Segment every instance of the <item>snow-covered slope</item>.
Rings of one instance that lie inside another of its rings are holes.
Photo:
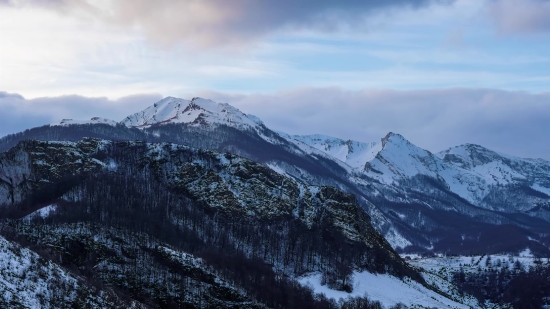
[[[381,143],[366,143],[350,140],[344,140],[337,138],[324,135],[315,134],[313,135],[289,135],[284,133],[280,133],[281,136],[290,141],[295,143],[308,145],[325,153],[345,163],[354,168],[358,168],[364,166],[365,163],[369,161],[380,151]]]
[[[117,122],[112,120],[100,117],[94,117],[89,120],[82,120],[64,119],[58,122],[50,124],[50,126],[64,126],[75,125],[94,124],[108,124],[106,125],[116,126]]]
[[[550,196],[550,162],[540,159],[525,159],[495,152],[481,146],[472,144],[465,144],[448,149],[437,154],[436,155],[445,161],[466,170],[480,175],[484,175],[486,182],[495,185],[505,185],[517,183],[526,183],[533,189]]]
[[[366,162],[362,171],[373,178],[385,183],[390,184],[398,181],[404,178],[411,177],[420,174],[437,178],[437,172],[443,168],[439,159],[429,152],[414,145],[398,134],[390,133],[382,139],[380,150],[370,161]]]
[[[385,274],[374,274],[367,272],[354,272],[353,277],[353,291],[350,293],[331,289],[325,284],[321,284],[323,277],[319,274],[313,274],[300,278],[299,282],[304,285],[311,287],[315,292],[336,300],[367,295],[370,300],[380,302],[386,308],[390,308],[399,304],[404,304],[409,307],[416,308],[419,306],[422,308],[481,308],[475,299],[470,299],[466,296],[458,301],[452,300],[441,295],[407,278],[402,279]]]
[[[142,111],[129,116],[121,122],[127,126],[143,128],[158,124],[177,123],[184,123],[193,125],[208,124],[220,124],[243,129],[254,128],[262,123],[257,117],[252,116],[248,116],[236,108],[226,103],[217,103],[210,100],[199,98],[193,98],[191,101],[172,97],[167,97]]]

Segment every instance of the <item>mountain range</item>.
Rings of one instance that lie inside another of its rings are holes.
[[[171,142],[236,154],[266,165],[276,171],[310,184],[335,186],[342,190],[356,195],[359,203],[375,220],[374,225],[397,250],[433,250],[441,252],[467,252],[485,248],[484,239],[504,229],[514,241],[493,244],[496,250],[521,250],[528,247],[537,252],[547,252],[550,215],[550,162],[540,159],[525,159],[495,152],[478,145],[468,144],[458,146],[436,153],[425,150],[409,142],[401,134],[389,133],[379,141],[367,143],[319,135],[292,135],[271,130],[257,117],[246,114],[226,103],[220,104],[201,98],[189,100],[168,97],[139,112],[132,114],[119,122],[97,117],[87,121],[64,120],[58,123],[32,129],[0,139],[0,150],[5,151],[22,139],[57,140],[79,140],[84,137],[93,137],[118,140],[143,140],[151,142]]]
[[[550,162],[540,159],[525,159],[495,152],[478,145],[467,144],[434,153],[412,144],[402,135],[390,132],[378,141],[367,143],[320,135],[295,135],[271,130],[257,117],[245,114],[231,105],[200,98],[189,100],[168,97],[119,121],[96,117],[86,121],[69,119],[0,138],[0,206],[7,221],[2,229],[15,240],[23,237],[44,250],[44,242],[52,246],[63,246],[61,239],[70,239],[70,247],[58,252],[53,260],[78,268],[79,272],[123,291],[85,289],[92,295],[111,295],[112,303],[124,303],[124,294],[135,301],[130,306],[196,306],[197,302],[205,302],[212,306],[231,303],[238,307],[297,307],[299,296],[283,305],[263,294],[268,285],[297,294],[304,293],[296,283],[282,280],[278,276],[294,278],[317,272],[335,289],[352,289],[349,274],[362,271],[412,279],[422,289],[435,290],[440,297],[453,298],[427,283],[418,270],[405,263],[397,253],[436,254],[486,254],[521,251],[527,248],[536,254],[550,254]],[[194,281],[185,285],[167,285],[159,292],[155,280],[136,277],[148,262],[156,275],[175,281],[191,277]],[[260,269],[272,283],[235,277],[240,267]],[[185,302],[177,298],[177,289],[196,287]],[[220,260],[241,258],[243,263],[229,267],[220,266]],[[54,215],[36,216],[36,212],[52,206]],[[189,272],[174,274],[175,264],[185,264]],[[139,253],[127,254],[137,242],[141,248]],[[322,307],[323,298],[310,303]],[[444,306],[440,303],[424,303],[424,306]],[[152,239],[141,243],[143,233]],[[90,241],[95,232],[103,235]],[[214,254],[221,247],[228,252]],[[264,289],[251,289],[254,284]],[[80,257],[78,249],[87,253]]]

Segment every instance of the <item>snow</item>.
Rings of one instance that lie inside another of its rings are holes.
[[[281,167],[278,165],[274,163],[267,163],[266,166],[267,166],[271,169],[279,174],[283,175],[288,176],[287,172]]]
[[[550,188],[544,187],[537,183],[536,183],[532,185],[531,184],[531,188],[535,190],[543,193],[549,196],[550,196]]]
[[[314,147],[300,140],[296,139],[292,136],[283,132],[277,131],[276,132],[280,136],[293,144],[299,148],[303,153],[311,155],[315,158],[315,156],[319,156],[331,160],[347,171],[349,173],[353,172],[353,168],[344,161],[338,159],[334,160],[335,158],[329,154],[324,151]]]
[[[226,103],[217,103],[210,100],[199,98],[195,98],[188,100],[171,97],[167,97],[142,111],[129,116],[121,122],[130,127],[146,128],[156,124],[177,123],[185,123],[193,125],[198,125],[204,122],[208,124],[221,124],[242,129],[255,129],[262,124],[261,120],[254,116],[245,114],[236,108]]]
[[[395,229],[391,228],[384,235],[384,236],[388,242],[392,247],[393,248],[399,248],[397,247],[404,248],[413,244],[409,241],[403,236],[398,232]]]
[[[50,126],[67,126],[71,125],[96,124],[106,124],[112,126],[116,126],[118,122],[109,119],[98,117],[94,117],[89,120],[82,120],[64,119],[58,122],[50,124]]]
[[[329,136],[317,134],[311,135],[290,135],[282,133],[286,139],[294,143],[298,142],[308,145],[329,155],[345,163],[354,168],[358,168],[363,167],[365,163],[373,159],[381,149],[381,143],[367,143],[350,140],[345,140]]]
[[[496,269],[504,267],[514,268],[514,261],[519,261],[525,270],[532,266],[536,266],[536,257],[534,257],[529,249],[526,249],[515,255],[495,254],[491,255],[456,256],[442,256],[430,258],[418,258],[407,262],[412,265],[420,268],[426,271],[439,274],[440,275],[448,275],[458,271],[461,269],[465,272],[479,272],[478,268],[484,270],[489,269]],[[487,259],[490,256],[491,265],[487,265]],[[410,254],[401,254],[402,257],[407,256],[414,256]],[[546,259],[543,260],[546,264]]]
[[[40,218],[44,218],[42,219],[49,217],[51,213],[55,211],[57,209],[57,205],[56,204],[52,204],[41,208],[24,217],[24,219],[29,220],[40,217]]]
[[[249,114],[248,113],[247,117],[254,122],[259,125],[263,125],[264,124],[262,120],[256,116]]]
[[[360,296],[366,296],[373,301],[378,301],[386,308],[402,303],[408,306],[417,305],[428,307],[445,308],[470,308],[470,307],[449,299],[429,289],[414,281],[407,278],[403,280],[386,274],[375,274],[365,271],[353,273],[353,291],[349,293],[342,291],[332,290],[325,285],[321,285],[321,274],[314,274],[300,278],[298,281],[303,285],[312,287],[315,293],[324,294],[329,298],[337,300],[343,298]]]
[[[534,256],[529,248],[527,248],[525,249],[519,253],[519,256],[522,257],[527,257],[531,258],[534,257]]]
[[[37,254],[25,248],[21,248],[0,236],[0,296],[4,301],[9,303],[10,300],[16,300],[24,304],[30,308],[41,308],[43,304],[39,299],[44,299],[44,303],[55,297],[61,297],[66,300],[72,300],[76,295],[75,293],[67,295],[54,295],[55,291],[50,290],[51,281],[60,280],[66,284],[73,287],[75,291],[77,287],[77,280],[68,274],[58,266],[51,263],[42,261]]]
[[[170,97],[167,97],[142,111],[129,116],[122,121],[125,125],[130,126],[135,126],[137,127],[149,125],[159,122],[166,121],[176,117],[180,110],[189,104],[189,101]]]
[[[108,164],[107,166],[108,170],[112,171],[116,171],[118,167],[118,164],[112,159],[110,159]]]

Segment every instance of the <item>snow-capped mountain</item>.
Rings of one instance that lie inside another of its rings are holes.
[[[249,117],[236,108],[226,103],[217,103],[210,100],[199,98],[194,98],[191,100],[187,100],[171,97],[167,97],[142,111],[126,117],[122,122],[125,126],[142,128],[156,125],[172,123],[172,124],[181,123],[189,124],[193,125],[218,124],[245,129],[251,129],[259,125],[259,119],[253,116]]]
[[[477,145],[463,145],[435,154],[414,145],[398,134],[390,133],[377,143],[362,143],[367,146],[354,153],[346,145],[361,144],[323,136],[294,137],[284,133],[280,135],[304,149],[311,148],[322,151],[339,161],[346,161],[350,158],[362,157],[363,161],[357,161],[348,179],[360,187],[365,197],[378,207],[366,205],[369,212],[379,223],[377,227],[394,246],[405,247],[422,241],[412,238],[411,230],[429,230],[448,229],[448,225],[454,225],[459,234],[442,236],[449,232],[442,232],[428,237],[447,239],[439,244],[456,242],[461,246],[479,246],[467,240],[476,233],[488,233],[491,227],[467,230],[464,225],[472,225],[474,221],[500,225],[512,224],[524,227],[547,226],[550,217],[550,162],[539,159],[524,159],[497,153]],[[517,230],[507,232],[522,234],[514,236],[525,241],[525,246],[538,246],[528,232]],[[421,246],[433,248],[435,244],[431,241]],[[449,242],[448,237],[458,239]],[[455,217],[454,222],[446,217]],[[539,237],[545,237],[543,232]]]
[[[382,139],[380,150],[370,161],[365,162],[364,168],[359,170],[370,177],[388,185],[397,185],[408,179],[419,176],[426,176],[439,181],[452,192],[463,198],[471,203],[476,203],[482,200],[488,192],[488,188],[493,182],[488,182],[487,175],[477,173],[449,164],[430,152],[414,145],[399,134],[390,133]]]
[[[403,181],[420,175],[429,177],[438,180],[452,192],[463,198],[472,204],[496,210],[506,210],[506,207],[497,207],[483,201],[490,193],[500,187],[518,185],[525,185],[550,198],[550,162],[540,159],[524,159],[494,152],[481,146],[468,144],[451,148],[445,151],[435,154],[414,145],[399,134],[390,133],[377,143],[362,143],[354,141],[347,141],[320,135],[300,136],[281,135],[291,141],[296,141],[307,144],[326,153],[343,162],[352,162],[356,172],[363,173],[369,177],[387,185],[398,184]],[[529,210],[522,207],[515,210]]]
[[[436,154],[445,161],[466,170],[474,172],[481,175],[485,175],[487,182],[498,186],[507,185],[515,183],[526,183],[533,189],[550,196],[550,162],[542,159],[525,159],[495,152],[481,146],[472,144],[467,144],[454,147]]]

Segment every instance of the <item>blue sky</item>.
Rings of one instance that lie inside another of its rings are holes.
[[[118,120],[153,103],[154,99],[166,96],[188,98],[199,95],[225,101],[262,118],[273,128],[292,133],[321,133],[366,141],[380,138],[384,131],[397,131],[423,147],[436,151],[457,143],[474,142],[522,156],[550,157],[550,145],[535,138],[532,131],[550,129],[543,124],[549,119],[550,51],[550,0],[462,0],[336,1],[324,0],[268,1],[246,0],[226,1],[70,0],[0,0],[0,91],[23,96],[24,101],[8,94],[0,98],[0,112],[22,121],[3,121],[0,125],[0,135],[64,118],[101,116]],[[323,101],[323,111],[314,112],[322,118],[335,114],[333,110],[343,105],[342,120],[358,114],[366,115],[352,123],[341,121],[339,126],[328,126],[314,117],[305,126],[303,117],[294,116],[297,107],[304,107],[314,100]],[[402,103],[409,96],[417,99],[417,118],[422,119],[429,115],[437,120],[420,123],[407,121]],[[485,138],[459,133],[466,124],[482,130]],[[471,114],[501,115],[495,120],[479,119],[473,124],[468,122]],[[436,119],[446,119],[449,109],[460,119],[443,121],[457,123],[452,128]],[[527,134],[531,136],[517,151],[518,140]],[[368,125],[374,121],[368,117],[383,119],[386,124]],[[487,107],[487,98],[498,97],[500,101]],[[512,117],[517,114],[528,115],[522,123]],[[435,137],[433,132],[440,132],[448,137]],[[279,111],[280,117],[273,117],[274,109]],[[324,93],[326,97],[318,98],[317,93]]]

